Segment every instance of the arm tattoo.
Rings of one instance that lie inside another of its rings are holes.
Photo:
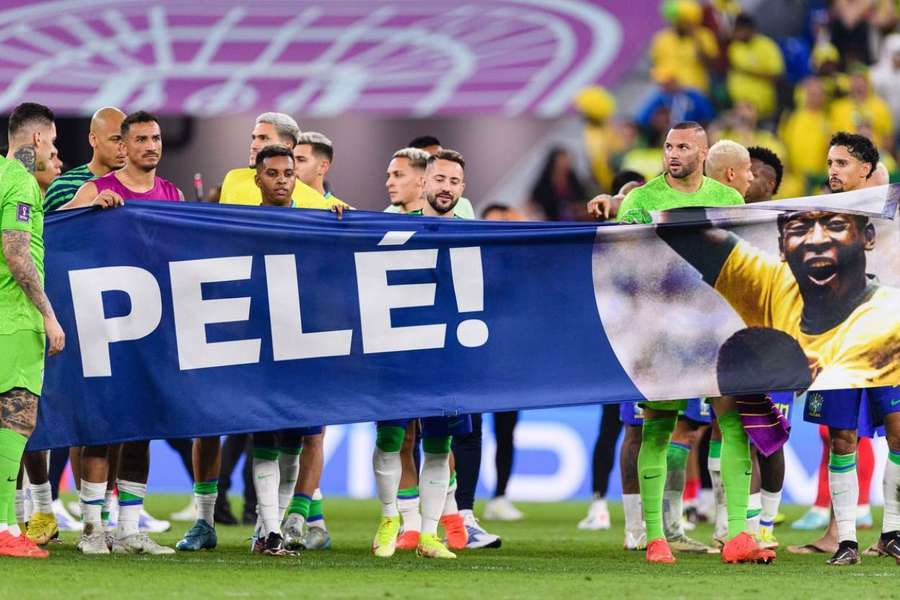
[[[35,147],[29,144],[27,145],[23,145],[14,152],[14,157],[25,167],[28,172],[33,174],[35,172],[36,168],[37,159]]]
[[[44,317],[52,317],[54,313],[49,300],[44,291],[42,283],[30,253],[30,246],[31,234],[25,231],[11,230],[4,230],[2,234],[2,242],[3,252],[12,275],[23,291]]]
[[[30,437],[36,424],[38,397],[23,388],[14,388],[0,395],[0,427],[10,429],[26,437]]]

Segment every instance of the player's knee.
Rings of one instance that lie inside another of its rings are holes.
[[[442,436],[440,437],[428,437],[423,439],[423,449],[426,454],[449,454],[452,440],[451,436]]]
[[[406,431],[405,428],[393,426],[380,426],[377,428],[376,441],[376,447],[383,452],[399,452],[403,446]]]
[[[857,438],[853,435],[836,435],[833,433],[831,437],[831,452],[840,455],[845,455],[854,453],[857,449]]]
[[[279,449],[257,446],[255,446],[253,450],[253,458],[257,460],[277,461],[279,456]]]

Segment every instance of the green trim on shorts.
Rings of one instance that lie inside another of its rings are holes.
[[[655,401],[639,402],[638,405],[642,408],[649,408],[654,410],[678,412],[680,414],[684,412],[688,406],[688,400]]]
[[[45,334],[34,330],[21,330],[13,333],[0,335],[0,362],[0,394],[15,388],[23,388],[40,397],[42,391],[44,366]]]

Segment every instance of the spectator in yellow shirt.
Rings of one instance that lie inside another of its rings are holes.
[[[655,34],[651,45],[650,56],[653,68],[663,67],[672,70],[676,75],[679,84],[684,87],[695,88],[708,95],[710,90],[708,70],[712,61],[719,56],[718,44],[714,34],[707,28],[701,25],[702,10],[699,4],[693,0],[676,0],[663,3],[663,14],[673,25]]]
[[[867,72],[859,70],[851,74],[849,94],[845,97],[833,101],[830,108],[830,119],[833,130],[857,133],[861,124],[867,123],[871,125],[874,143],[880,148],[893,148],[893,121],[890,109],[886,102],[872,91]]]
[[[825,87],[818,77],[810,76],[802,82],[798,100],[798,107],[782,120],[779,134],[787,149],[786,157],[789,169],[793,174],[805,178],[821,179],[825,175],[821,157],[827,153],[832,130],[827,112],[827,96]]]
[[[728,48],[729,68],[727,78],[727,90],[733,102],[748,102],[754,105],[760,118],[766,119],[774,113],[777,103],[775,82],[784,73],[784,63],[781,50],[772,39],[758,32],[754,19],[746,14],[740,14],[735,21],[733,38]]]

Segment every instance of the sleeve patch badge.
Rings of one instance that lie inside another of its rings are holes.
[[[20,222],[27,223],[30,221],[31,207],[29,204],[21,202],[17,204],[16,220]]]

